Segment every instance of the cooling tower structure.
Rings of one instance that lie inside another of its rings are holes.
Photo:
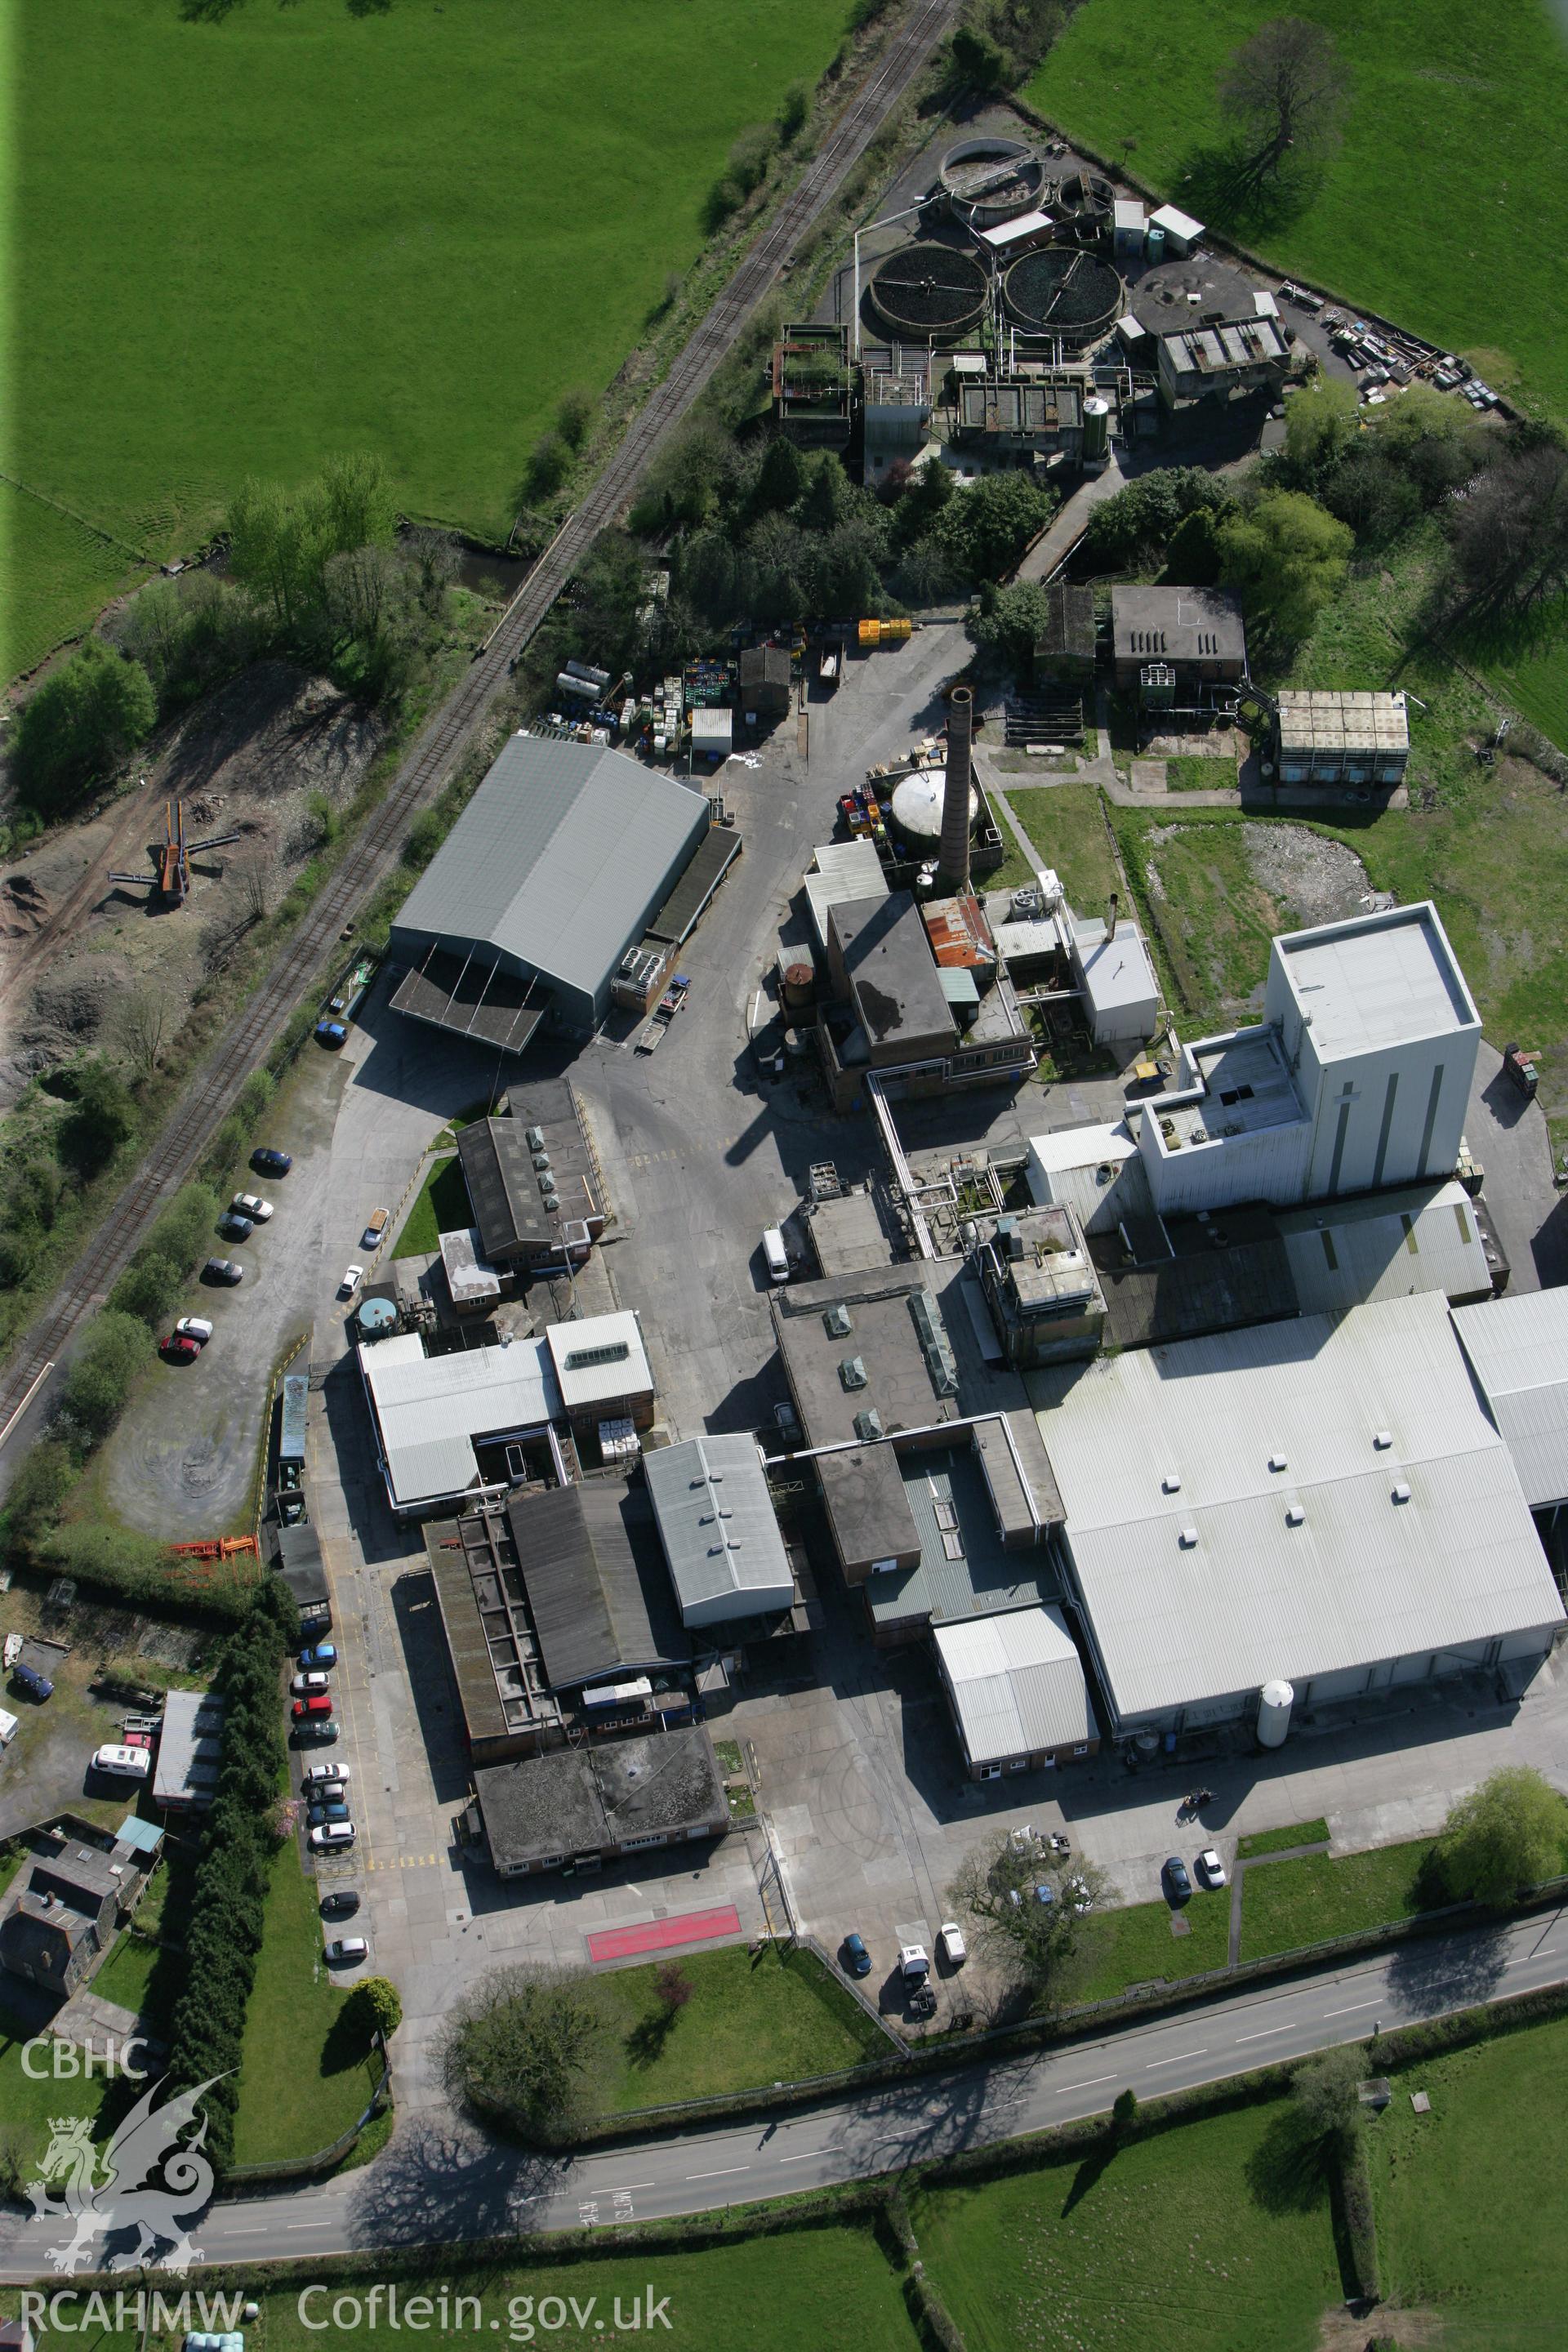
[[[967,688],[954,688],[949,705],[946,766],[939,852],[939,887],[956,895],[969,888],[972,811],[971,753],[973,725],[973,695]]]
[[[963,252],[941,245],[915,243],[886,258],[874,272],[869,289],[872,308],[882,325],[903,341],[927,341],[967,332],[978,324],[984,312],[988,289],[985,271],[978,260]]]

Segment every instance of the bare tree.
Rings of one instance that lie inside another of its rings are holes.
[[[1507,446],[1448,509],[1457,583],[1468,606],[1521,616],[1533,613],[1568,590],[1568,452],[1553,439],[1522,440]]]
[[[373,636],[389,621],[400,602],[404,570],[390,549],[367,544],[331,555],[324,567],[323,579],[327,610],[335,627],[345,635],[360,640]]]
[[[258,847],[238,862],[234,870],[237,886],[242,921],[247,926],[265,921],[270,907],[271,869],[265,854]]]
[[[120,1046],[139,1076],[150,1078],[156,1071],[170,1033],[173,1011],[166,991],[152,982],[135,987],[121,1002],[115,1020]]]
[[[1035,1840],[1001,1830],[968,1853],[944,1898],[952,1912],[968,1918],[976,1948],[1009,1977],[1037,1991],[1048,1989],[1077,1948],[1084,1917],[1103,1901],[1110,1883],[1102,1870],[1084,1858],[1075,1857],[1066,1873]]]
[[[1332,37],[1321,25],[1290,16],[1269,20],[1232,53],[1219,78],[1218,93],[1222,111],[1235,121],[1239,142],[1237,167],[1237,192],[1256,194],[1279,176],[1288,163],[1331,145],[1337,137],[1349,93],[1349,76]]]

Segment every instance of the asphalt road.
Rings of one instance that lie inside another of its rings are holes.
[[[1106,2112],[1124,2086],[1147,2098],[1217,2081],[1411,2022],[1549,1986],[1568,1976],[1568,1918],[1560,1907],[1504,1928],[1412,1942],[1363,1965],[1260,1990],[1035,2057],[881,2088],[780,2118],[622,2146],[563,2161],[496,2147],[448,2124],[405,2123],[375,2164],[323,2186],[215,2204],[194,2235],[206,2263],[296,2259],[403,2243],[442,2243],[689,2214],[843,2183]],[[0,2277],[15,2282],[48,2275],[48,2249],[63,2232],[11,2210],[0,2221]],[[95,2263],[116,2250],[101,2234],[91,2249]]]

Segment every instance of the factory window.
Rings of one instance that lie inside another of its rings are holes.
[[[663,1844],[666,1841],[665,1833],[657,1833],[622,1840],[622,1851],[627,1852]]]
[[[1074,1745],[1072,1751],[1073,1758],[1085,1758],[1089,1752],[1089,1748],[1087,1743]]]
[[[992,1780],[1001,1777],[1001,1766],[993,1763],[981,1765],[977,1769],[977,1777],[984,1780]]]

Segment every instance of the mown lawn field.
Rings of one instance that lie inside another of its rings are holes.
[[[316,1883],[304,1875],[296,1839],[291,1836],[274,1855],[255,1983],[247,2012],[235,2126],[235,2162],[243,2165],[310,2155],[334,2142],[364,2111],[376,2078],[363,2040],[343,2025],[342,2013],[357,1974],[349,1971],[340,1984],[325,1968],[323,1925],[317,1909]]]
[[[472,1223],[472,1212],[459,1159],[454,1155],[435,1160],[410,1208],[392,1252],[393,1258],[436,1252],[441,1232],[466,1228]]]
[[[149,575],[146,567],[80,523],[7,480],[0,480],[0,679],[8,680],[34,665],[125,586]]]
[[[770,1946],[758,1959],[742,1947],[683,1958],[679,1967],[692,1991],[685,2008],[670,2014],[658,1998],[654,1967],[606,1971],[595,1980],[594,1995],[610,2030],[608,2063],[599,2101],[603,2112],[616,2113],[848,2070],[870,2058],[891,2055],[890,2046],[854,2000],[807,1952],[782,1955]]]
[[[1056,786],[1037,786],[1008,791],[1007,799],[1018,822],[1039,856],[1039,863],[1058,872],[1070,904],[1086,918],[1103,914],[1108,893],[1118,885],[1118,877],[1097,785],[1070,781]]]
[[[1044,2163],[1037,2169],[975,2187],[920,2193],[913,2216],[926,2266],[973,2352],[1014,2352],[1020,2346],[1089,2352],[1311,2352],[1321,2315],[1342,2294],[1326,2192],[1294,2159],[1295,2142],[1287,2105],[1277,2100],[1138,2140],[1103,2162],[1100,2154]]]
[[[1568,341],[1563,336],[1560,257],[1568,239],[1568,176],[1560,169],[1561,125],[1568,110],[1568,43],[1546,0],[1500,0],[1482,12],[1458,0],[1304,0],[1298,11],[1331,31],[1351,75],[1352,99],[1342,142],[1305,207],[1280,221],[1237,223],[1247,242],[1270,258],[1474,359],[1501,390],[1514,387],[1560,416],[1568,415]],[[1263,0],[1085,0],[1026,93],[1034,107],[1187,208],[1223,132],[1215,84],[1229,52],[1279,10]]]
[[[1111,2000],[1133,1984],[1176,1980],[1224,1966],[1227,1957],[1230,1890],[1200,1890],[1175,1914],[1164,1900],[1099,1911],[1084,1922],[1080,1946],[1061,1990],[1063,1999],[1073,2003]],[[1173,1933],[1173,1916],[1185,1923],[1185,1933]]]
[[[179,0],[0,0],[0,56],[14,95],[3,132],[10,315],[26,329],[11,339],[2,468],[158,559],[197,542],[244,476],[300,481],[335,449],[381,450],[407,511],[504,537],[525,457],[568,386],[602,391],[623,363],[672,273],[687,270],[703,243],[702,205],[740,129],[773,117],[791,79],[818,75],[842,35],[847,0],[804,0],[785,10],[754,0],[598,0],[592,9],[560,10],[537,0],[397,0],[387,9],[330,0],[247,0],[203,20]],[[114,581],[34,517],[7,531],[5,674],[67,627],[89,622]]]
[[[1264,1864],[1245,1873],[1240,1956],[1244,1961],[1305,1947],[1342,1935],[1410,1917],[1443,1899],[1426,1873],[1434,1842],[1426,1839],[1333,1857],[1322,1853]]]

